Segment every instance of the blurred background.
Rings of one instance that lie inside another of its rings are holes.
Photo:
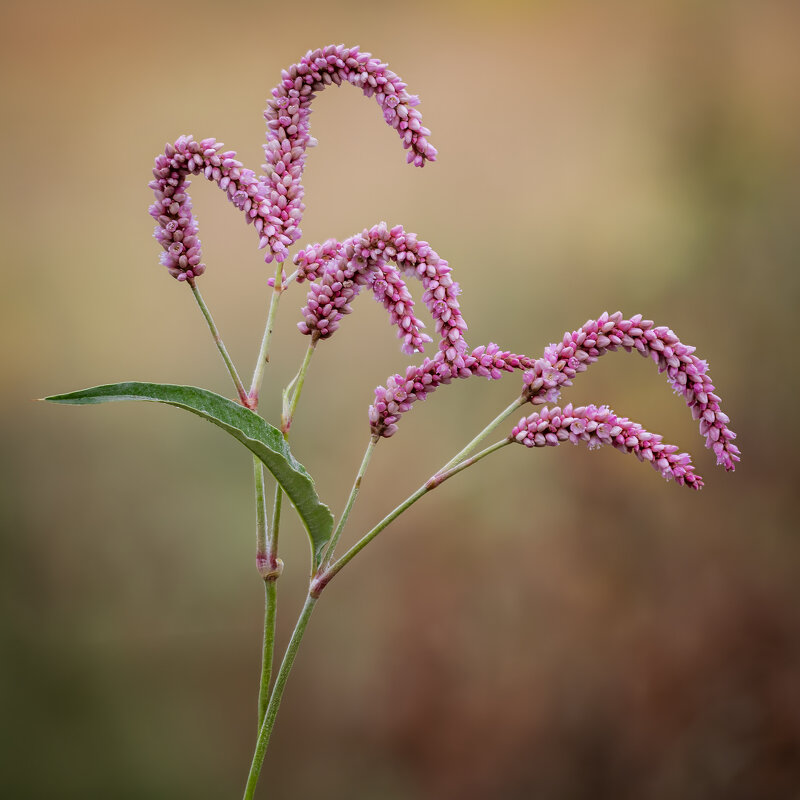
[[[419,232],[455,269],[472,346],[490,341],[530,355],[604,310],[641,313],[671,327],[706,358],[745,457],[735,475],[717,469],[687,410],[648,361],[621,353],[602,359],[564,398],[579,403],[606,403],[691,452],[708,486],[692,494],[614,451],[508,449],[419,502],[330,586],[315,614],[287,690],[263,776],[261,797],[424,800],[488,798],[800,798],[800,544],[798,540],[798,431],[787,415],[797,398],[796,321],[800,232],[800,6],[790,1],[549,2],[263,3],[51,2],[4,0],[0,29],[5,185],[2,202],[2,318],[0,633],[0,795],[17,798],[238,798],[252,757],[264,592],[255,570],[250,456],[220,432],[172,409],[132,403],[86,409],[36,405],[34,397],[129,378],[192,384],[230,394],[226,374],[189,292],[159,266],[147,188],[154,156],[181,133],[218,137],[256,170],[262,159],[264,100],[284,68],[315,46],[356,43],[387,61],[417,94],[440,161],[415,171],[376,108],[351,87],[324,92],[314,105],[303,243],[350,235],[383,219]],[[368,437],[366,413],[375,386],[408,363],[382,309],[365,295],[334,338],[321,344],[300,405],[292,446],[334,511],[341,510]],[[519,392],[520,378],[475,381],[448,386],[412,411],[377,452],[344,538],[351,542],[435,471]],[[254,236],[213,185],[197,179],[192,189],[208,270],[200,285],[236,362],[249,375],[260,339],[269,291]],[[263,409],[274,421],[279,391],[297,369],[307,342],[295,329],[305,292],[295,289],[283,300]],[[278,644],[286,643],[305,592],[308,549],[302,529],[288,518],[283,532]]]

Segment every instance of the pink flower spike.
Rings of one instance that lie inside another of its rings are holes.
[[[665,327],[656,327],[652,321],[643,319],[640,314],[626,320],[620,311],[610,315],[605,313],[595,320],[589,320],[578,330],[565,334],[562,341],[548,346],[543,355],[524,376],[523,397],[534,404],[556,402],[563,387],[570,386],[574,377],[607,352],[622,348],[628,351],[637,350],[641,355],[651,357],[658,366],[659,372],[665,372],[674,391],[684,397],[695,419],[700,420],[700,433],[706,437],[706,446],[715,452],[717,464],[732,472],[740,458],[740,451],[733,441],[737,435],[728,428],[729,418],[720,409],[720,400],[707,373],[708,365],[694,355],[695,348],[682,343],[672,331]]]
[[[219,185],[230,201],[254,227],[266,262],[286,260],[290,246],[301,237],[300,223],[304,209],[302,179],[306,148],[316,144],[309,132],[310,105],[316,93],[331,84],[352,83],[379,103],[387,123],[397,131],[404,147],[410,151],[411,163],[420,166],[436,159],[436,150],[427,140],[429,132],[421,123],[421,116],[415,108],[419,99],[406,92],[406,85],[379,60],[354,48],[333,45],[307,53],[300,62],[283,71],[281,83],[273,91],[264,115],[267,122],[265,177],[260,177],[237,161],[235,151],[222,151],[223,145],[212,138],[199,141],[190,136],[182,136],[173,144],[167,144],[164,153],[156,158],[153,181],[149,185],[156,197],[149,213],[159,222],[154,235],[166,252],[160,259],[173,277],[186,279],[204,273],[196,224],[187,190],[189,185],[187,176],[200,174]],[[174,245],[182,245],[185,250],[179,251]]]
[[[351,311],[351,303],[364,284],[371,288],[376,299],[384,305],[403,342],[403,351],[410,354],[423,351],[424,343],[432,340],[422,332],[423,324],[414,314],[414,301],[400,274],[420,279],[424,288],[423,300],[431,312],[440,341],[439,347],[448,362],[455,363],[464,356],[467,346],[463,333],[467,327],[458,305],[459,286],[452,280],[450,266],[426,243],[397,225],[391,229],[383,222],[341,243],[334,240],[308,247],[296,255],[294,260],[300,275],[313,280],[321,275],[320,283],[312,285],[302,312],[304,319],[298,326],[302,333],[327,338],[337,331],[341,317]]]
[[[464,378],[480,375],[491,380],[500,378],[503,373],[530,368],[533,363],[532,359],[506,351],[501,351],[497,344],[491,344],[476,348],[453,363],[448,362],[445,353],[441,351],[432,359],[425,359],[421,365],[408,367],[404,376],[399,374],[389,377],[385,386],[378,386],[375,391],[375,400],[369,409],[370,426],[373,433],[386,438],[391,437],[397,430],[397,423],[401,415],[410,410],[416,401],[423,400],[439,386],[450,383],[453,379]]]
[[[202,262],[197,223],[192,212],[192,204],[188,194],[189,181],[187,176],[201,174],[209,180],[215,181],[226,193],[232,204],[244,213],[247,222],[262,218],[267,209],[263,188],[255,173],[243,167],[232,151],[221,152],[223,145],[212,139],[205,139],[199,142],[190,136],[182,136],[172,145],[167,145],[164,153],[156,158],[153,173],[155,178],[149,185],[155,195],[155,201],[148,210],[158,223],[154,236],[164,249],[161,262],[173,277],[185,279],[203,274],[205,266]]]
[[[606,406],[599,407],[592,405],[574,408],[569,404],[563,408],[544,408],[519,421],[509,436],[510,440],[529,447],[556,446],[568,440],[574,444],[585,443],[590,450],[608,444],[625,453],[633,453],[641,461],[648,462],[667,480],[675,479],[677,483],[698,490],[703,487],[703,479],[695,472],[688,453],[677,454],[677,447],[662,444],[660,436],[648,432],[641,425],[623,417],[619,417]]]
[[[422,125],[421,115],[416,108],[420,100],[406,91],[406,84],[381,61],[355,47],[331,46],[307,52],[300,61],[282,72],[282,81],[272,92],[264,116],[267,126],[265,178],[272,204],[278,206],[275,222],[276,234],[270,234],[270,241],[281,232],[290,240],[287,244],[297,241],[301,235],[299,224],[304,210],[301,180],[305,164],[306,148],[316,143],[309,134],[310,106],[316,94],[332,84],[350,83],[377,102],[388,125],[395,129],[404,147],[410,151],[408,162],[420,167],[436,159],[437,151],[427,140],[430,131]]]

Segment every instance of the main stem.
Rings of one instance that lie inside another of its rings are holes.
[[[282,563],[277,557],[276,541],[268,532],[263,465],[255,456],[253,460],[256,501],[257,535],[256,550],[256,560],[258,571],[265,583],[265,615],[261,673],[258,704],[258,728],[262,724],[268,704],[273,662],[277,606],[277,589],[276,582],[282,571]]]
[[[306,599],[280,667],[260,729],[243,799],[252,800],[257,784],[286,683],[312,612],[321,593],[329,581],[371,541],[395,519],[423,496],[454,475],[468,468],[492,453],[509,444],[511,440],[506,438],[448,469],[444,468],[436,473],[421,487],[383,519],[343,556],[333,564],[319,571],[312,579]],[[357,495],[359,482],[358,477],[342,517],[345,521]],[[376,442],[372,437],[359,472],[362,477]],[[344,524],[341,520],[337,530],[340,534]],[[332,556],[333,551],[330,547],[327,555]],[[298,386],[298,392],[302,385],[302,380]]]
[[[263,722],[261,726],[244,794],[243,800],[252,800],[254,795],[266,751],[271,736],[287,679],[291,670],[300,644],[317,600],[309,594],[307,597],[288,646],[275,682]]]
[[[283,493],[280,485],[276,483],[272,526],[269,530],[267,524],[263,464],[254,456],[254,474],[256,493],[257,527],[257,565],[265,584],[265,616],[261,674],[258,705],[258,725],[260,730],[266,715],[270,697],[270,686],[272,677],[277,609],[277,580],[282,573],[283,563],[277,556]],[[265,334],[267,349],[262,348],[262,352],[259,357],[259,364],[267,362],[269,337]],[[251,396],[256,404],[259,385],[255,376]],[[304,377],[310,359],[307,355],[301,372]],[[297,394],[302,387],[301,382],[293,399],[292,410],[296,408]],[[273,302],[270,307],[270,317],[274,314],[278,302]],[[267,330],[271,334],[271,323],[267,322]],[[288,439],[288,429],[283,436]]]
[[[265,593],[265,610],[264,633],[262,656],[262,667],[258,701],[258,728],[260,729],[267,711],[270,694],[270,687],[274,654],[277,608],[277,585],[276,578],[264,579]]]
[[[263,723],[269,702],[274,650],[277,609],[277,581],[282,571],[283,564],[277,556],[278,538],[282,492],[277,484],[272,530],[268,530],[266,510],[264,472],[262,463],[254,456],[254,478],[256,494],[257,524],[257,566],[265,584],[265,616],[261,674],[258,704],[258,725],[260,730]],[[251,407],[256,410],[266,365],[269,361],[269,352],[280,298],[284,289],[283,282],[283,264],[278,262],[267,318],[248,396]]]
[[[212,316],[202,297],[193,278],[189,278],[187,282],[191,288],[196,301],[206,321],[215,343],[221,355],[236,388],[241,403],[246,407],[252,408],[247,392],[220,335]]]

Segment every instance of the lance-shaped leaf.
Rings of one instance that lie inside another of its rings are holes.
[[[70,393],[43,398],[49,402],[77,405],[84,405],[126,400],[141,400],[165,403],[191,412],[223,429],[250,450],[265,465],[294,505],[309,535],[315,567],[319,566],[324,548],[331,536],[333,517],[328,507],[319,500],[311,477],[302,465],[295,459],[281,433],[254,412],[218,394],[199,388],[188,386],[139,382],[125,382],[94,387]]]

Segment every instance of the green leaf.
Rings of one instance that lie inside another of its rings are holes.
[[[280,431],[252,411],[216,393],[190,386],[136,382],[126,382],[94,387],[70,393],[46,397],[46,401],[63,404],[84,405],[127,400],[141,400],[165,403],[191,412],[223,429],[240,442],[262,461],[294,505],[310,537],[314,566],[319,566],[324,548],[331,536],[333,518],[329,508],[319,500],[312,479],[306,470],[294,457]]]

